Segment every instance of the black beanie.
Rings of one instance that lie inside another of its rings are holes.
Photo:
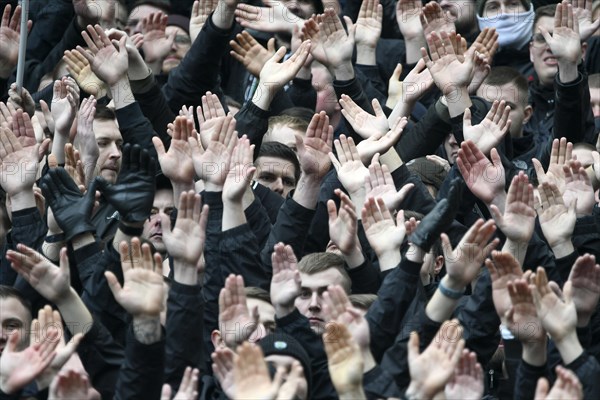
[[[262,350],[265,358],[270,355],[285,355],[293,357],[300,362],[303,368],[308,387],[308,397],[310,397],[312,386],[312,381],[311,360],[307,353],[299,342],[291,336],[284,333],[273,333],[261,339],[258,343]]]
[[[189,36],[189,30],[190,18],[181,15],[173,14],[169,14],[167,22],[167,26],[176,26],[184,30]]]

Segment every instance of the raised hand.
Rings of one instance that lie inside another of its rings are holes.
[[[229,54],[239,62],[255,77],[259,77],[261,71],[266,63],[276,52],[274,38],[269,39],[266,50],[248,31],[243,31],[236,35],[236,40],[231,40],[229,43],[232,49]]]
[[[80,98],[79,88],[74,79],[65,77],[61,80],[54,81],[52,105],[51,108],[52,116],[55,123],[56,133],[72,141],[73,138],[69,136],[71,128],[76,116],[79,105],[79,96]]]
[[[328,154],[337,173],[338,178],[344,187],[353,198],[359,195],[363,199],[365,190],[364,184],[365,180],[368,176],[369,172],[361,160],[360,156],[352,138],[348,138],[344,135],[340,135],[339,139],[334,140],[334,144],[336,149],[337,157],[331,152]]]
[[[541,343],[545,345],[546,333],[538,317],[531,290],[529,287],[528,282],[531,275],[531,271],[527,271],[522,279],[517,279],[513,281],[509,281],[507,285],[512,307],[508,309],[504,316],[501,316],[503,322],[515,337],[524,345]]]
[[[375,252],[379,261],[381,270],[385,270],[393,268],[399,264],[401,259],[400,252],[400,247],[403,243],[406,232],[404,221],[404,213],[401,209],[397,214],[395,222],[382,197],[377,199],[369,197],[365,203],[362,213],[362,221],[368,241]]]
[[[536,272],[532,278],[533,282],[529,285],[532,292],[538,316],[541,321],[544,328],[552,338],[558,344],[569,335],[575,332],[577,324],[577,316],[575,303],[573,301],[573,282],[568,280],[565,284],[562,291],[555,285],[551,288],[544,268],[538,267]]]
[[[514,176],[508,191],[503,213],[495,204],[490,205],[490,209],[498,227],[504,234],[507,238],[516,243],[528,243],[532,236],[535,226],[535,220],[536,214],[533,206],[534,202],[533,186],[529,182],[527,177],[522,171],[518,175]]]
[[[564,193],[565,187],[564,166],[568,166],[572,156],[573,144],[564,137],[553,140],[551,151],[550,162],[547,171],[544,170],[540,162],[536,158],[532,159],[533,164],[535,169],[539,184],[546,182],[555,184],[561,193]]]
[[[131,243],[131,252],[128,243],[124,241],[120,243],[119,250],[125,285],[121,285],[112,271],[105,271],[105,276],[116,301],[130,314],[134,317],[158,317],[163,308],[164,291],[161,256],[156,252],[152,257],[150,246],[146,243],[141,245],[139,238],[132,238]]]
[[[484,261],[487,256],[499,243],[498,237],[490,242],[496,229],[494,221],[490,220],[485,221],[478,219],[465,234],[455,249],[453,249],[448,237],[444,232],[441,237],[444,255],[446,260],[447,280],[445,285],[451,289],[459,291],[462,290],[476,278]],[[423,220],[417,229],[423,225]]]
[[[89,98],[83,99],[78,115],[77,124],[77,144],[80,151],[81,159],[83,164],[86,180],[86,185],[88,185],[96,175],[95,169],[99,155],[99,149],[93,128],[93,123],[96,111],[97,101],[92,94]]]
[[[490,65],[492,61],[495,54],[499,47],[498,37],[499,35],[494,28],[485,27],[479,34],[469,49],[469,51],[477,51],[487,59]]]
[[[406,394],[410,398],[432,398],[436,393],[440,392],[451,378],[456,366],[461,358],[465,342],[461,337],[463,329],[457,319],[443,323],[435,337],[423,353],[419,353],[419,335],[415,332],[411,333],[408,345],[408,362],[411,378],[411,382]]]
[[[375,50],[381,34],[382,27],[383,7],[379,4],[379,0],[363,0],[359,12],[355,27],[355,36],[357,51],[357,64],[368,65],[376,65]]]
[[[225,343],[229,348],[234,349],[244,341],[250,340],[259,325],[259,320],[258,309],[249,310],[246,303],[246,297],[244,289],[244,281],[242,276],[238,276],[231,274],[225,281],[225,286],[221,289],[219,297],[219,324],[220,330],[223,334],[222,337]],[[253,339],[257,341],[260,336],[260,331],[259,335]]]
[[[222,196],[225,203],[229,202],[232,203],[241,204],[243,195],[248,188],[256,171],[252,161],[254,150],[254,145],[250,145],[249,139],[244,135],[239,139],[231,157],[230,167],[227,177],[223,186],[223,191]]]
[[[222,191],[230,167],[230,163],[233,152],[238,140],[237,132],[235,130],[236,120],[230,115],[223,119],[219,119],[215,124],[213,134],[206,150],[201,147],[196,138],[190,136],[188,139],[192,152],[192,157],[194,164],[196,175],[205,182],[207,191]]]
[[[421,15],[423,6],[421,1],[417,0],[399,0],[396,5],[396,17],[399,28],[405,41],[416,40],[423,39],[423,28],[421,22]]]
[[[265,1],[264,4],[268,7],[258,7],[247,4],[238,4],[235,11],[236,21],[243,27],[265,32],[279,33],[278,32],[291,34],[293,29],[296,24],[301,24],[303,20],[290,11],[283,3],[275,1]]]
[[[573,25],[575,25],[577,21],[581,42],[586,42],[588,38],[592,36],[600,27],[600,18],[597,18],[594,22],[593,17],[592,8],[593,0],[573,0],[572,4],[573,6],[573,13],[575,20]]]
[[[536,209],[543,234],[551,248],[567,245],[570,249],[571,238],[576,222],[576,205],[577,201],[575,198],[568,207],[564,203],[563,199],[556,185],[544,182],[541,186],[538,186],[541,202],[537,205]]]
[[[221,127],[220,122],[225,120],[226,116],[224,109],[217,95],[210,92],[208,92],[201,98],[202,106],[197,108],[196,110],[199,123],[199,129],[201,144],[204,149],[208,148],[210,142],[214,133],[218,131]]]
[[[124,145],[122,150],[123,156],[123,160],[120,173],[115,184],[110,184],[102,178],[97,179],[99,189],[108,201],[120,214],[123,221],[129,223],[139,223],[144,221],[149,217],[153,202],[155,189],[156,163],[155,159],[149,155],[148,151],[137,145],[131,146],[129,143]]]
[[[341,112],[344,117],[352,127],[364,140],[374,136],[378,138],[386,134],[389,130],[388,120],[379,102],[375,97],[372,101],[372,104],[375,115],[370,114],[353,101],[351,97],[344,94],[342,94],[339,101],[341,108]]]
[[[581,39],[579,33],[579,25],[577,19],[573,14],[573,6],[565,0],[561,3],[557,4],[555,13],[553,34],[550,34],[544,26],[540,25],[539,29],[550,49],[553,55],[557,59],[559,72],[559,79],[563,82],[567,83],[573,81],[577,76],[577,66],[581,60],[582,54]]]
[[[349,197],[339,189],[335,189],[335,194],[340,197],[340,205],[339,212],[336,208],[335,203],[331,198],[327,203],[327,209],[329,216],[329,237],[336,246],[344,254],[348,254],[357,249],[358,241],[357,230],[358,232],[357,217],[354,205]]]
[[[398,81],[403,67],[400,63],[394,72],[395,78],[390,79],[389,95],[395,98],[394,105],[400,102],[409,106],[413,105],[425,95],[430,90],[434,83],[433,77],[427,68],[424,60],[420,57],[414,68],[406,76],[402,82]],[[398,115],[393,112],[388,120],[392,121],[396,116],[401,117],[408,117],[408,111],[402,114]],[[392,94],[393,87],[396,88]]]
[[[0,25],[0,78],[8,78],[17,64],[19,52],[21,13],[22,11],[21,6],[16,6],[14,13],[11,18],[11,12],[12,8],[9,3],[4,9]],[[28,29],[30,29],[32,22],[28,20]]]
[[[325,55],[325,60],[318,59],[316,54],[313,54],[317,60],[326,66],[334,70],[346,65],[351,62],[353,52],[355,43],[355,34],[356,28],[349,17],[343,16],[348,30],[348,34],[344,29],[338,16],[334,9],[328,7],[325,11],[319,24],[319,33],[321,37],[320,41],[323,47]],[[341,79],[336,71],[336,78]],[[353,78],[353,70],[351,73]]]
[[[345,398],[366,399],[362,385],[363,371],[363,367],[364,361],[359,346],[353,338],[348,328],[344,324],[336,323],[328,328],[328,332],[325,333],[323,339],[328,360],[328,367],[330,376],[333,384],[340,398]],[[367,326],[367,335],[368,333],[368,324]]]
[[[36,179],[38,167],[39,145],[34,142],[28,146],[23,146],[18,139],[14,132],[7,128],[0,128],[0,169],[2,177],[1,185],[5,192],[15,201],[14,197],[25,191],[32,191]],[[26,118],[23,111],[19,110],[17,114],[21,119]]]
[[[482,397],[484,389],[483,373],[481,365],[477,361],[477,354],[464,349],[456,370],[450,381],[446,385],[444,391],[446,398],[451,399],[478,400]]]
[[[441,200],[423,219],[411,235],[409,239],[411,243],[420,248],[427,253],[437,239],[442,231],[446,229],[453,221],[459,207],[462,195],[462,189],[459,181],[455,179],[452,184],[447,198]]]
[[[50,386],[48,400],[58,400],[81,399],[89,398],[90,394],[90,390],[92,387],[89,379],[84,372],[80,372],[73,370],[67,370],[67,371],[59,373],[52,382]]]
[[[215,377],[218,381],[225,394],[230,398],[235,398],[234,364],[237,357],[235,352],[227,347],[220,347],[215,349],[211,356],[212,362],[212,370]]]
[[[590,181],[590,179],[586,171],[578,161],[571,160],[568,167],[563,165],[563,169],[565,180],[565,185],[563,193],[563,199],[566,204],[569,204],[577,199],[576,208],[577,216],[582,216],[591,215],[595,203],[594,190]]]
[[[80,46],[77,46],[77,50],[90,64],[92,71],[109,86],[111,87],[127,76],[127,71],[129,64],[126,46],[127,36],[122,36],[117,50],[100,25],[90,26],[86,30],[82,32],[82,36],[91,52],[91,54]]]
[[[12,332],[0,357],[0,390],[9,395],[17,392],[38,377],[50,364],[56,356],[55,350],[58,344],[58,330],[54,327],[49,327],[46,331],[46,335],[40,340],[32,346],[30,346],[19,352],[18,347],[24,333],[22,330],[16,330]],[[33,320],[31,324],[31,331],[35,331],[38,320]]]
[[[328,321],[333,325],[327,327],[327,333],[324,334],[324,341],[331,341],[337,339],[337,328],[341,325],[347,327],[354,341],[359,347],[361,351],[369,351],[369,344],[370,340],[368,323],[362,312],[353,306],[343,288],[338,285],[330,285],[323,294],[323,313]]]
[[[600,298],[600,265],[596,264],[596,260],[594,255],[586,254],[577,258],[572,268],[568,279],[571,283],[573,288],[573,301],[576,307],[578,319],[577,327],[583,327],[587,326]]]
[[[88,24],[98,23],[101,20],[110,24],[112,24],[115,18],[115,0],[73,0],[73,5],[76,16],[77,14],[79,26],[84,26]]]
[[[297,268],[297,260],[291,246],[280,243],[275,245],[272,257],[273,273],[270,290],[271,298],[272,303],[276,311],[276,315],[280,318],[290,313],[294,308],[294,302],[296,298],[300,293],[300,274]]]
[[[242,399],[273,399],[276,397],[283,380],[283,370],[278,369],[273,381],[271,380],[265,359],[262,351],[260,347],[246,342],[237,348],[237,352],[238,356],[234,364],[235,398]]]
[[[581,382],[575,373],[569,369],[568,369],[559,365],[556,368],[556,374],[557,378],[551,390],[549,390],[549,383],[547,379],[543,377],[538,380],[535,393],[535,400],[567,399],[578,400],[583,400],[583,390]]]
[[[423,5],[421,16],[421,23],[425,37],[434,32],[444,33],[449,34],[455,30],[455,26],[444,12],[438,2],[431,1],[424,6]]]
[[[44,308],[39,310],[38,315],[38,323],[35,327],[36,329],[31,333],[30,340],[30,346],[34,346],[39,339],[44,340],[44,335],[48,328],[52,327],[58,331],[58,336],[56,340],[59,342],[56,349],[56,356],[51,363],[35,380],[39,390],[43,390],[49,386],[55,377],[72,356],[83,337],[81,333],[77,334],[70,340],[68,344],[65,343],[65,330],[63,327],[61,316],[58,311],[54,311],[48,304]]]
[[[296,398],[303,398],[306,394],[306,387],[303,367],[298,360],[294,360],[290,368],[290,371],[287,375],[285,381],[280,388],[278,393],[277,400],[284,400]]]
[[[155,136],[152,140],[158,156],[158,160],[160,164],[162,173],[173,182],[181,184],[193,183],[195,173],[189,141],[191,137],[196,138],[197,136],[193,121],[185,117],[177,116],[173,124],[172,140],[167,152],[161,139]]]
[[[20,243],[17,247],[17,251],[9,250],[6,255],[7,259],[11,262],[11,267],[17,272],[39,293],[49,301],[56,304],[69,295],[71,287],[70,284],[70,274],[68,257],[66,257],[66,248],[61,249],[60,267],[58,267],[36,251]]]
[[[105,83],[92,72],[89,61],[78,51],[74,51],[66,50],[62,60],[65,61],[69,73],[83,91],[98,98],[103,98],[106,94],[108,89]]]
[[[166,29],[168,16],[160,11],[156,13],[152,13],[142,20],[142,32],[144,36],[143,48],[146,62],[150,63],[161,62],[170,52],[175,40],[176,32],[174,31],[169,35],[166,34]]]
[[[320,181],[327,173],[331,165],[329,155],[332,149],[333,135],[333,128],[329,123],[329,118],[323,110],[319,113],[314,115],[310,123],[304,138],[296,135],[296,144],[301,167],[303,174],[313,176]]]
[[[463,129],[464,139],[473,141],[478,148],[485,154],[489,154],[490,150],[498,145],[509,131],[511,123],[509,116],[511,109],[503,100],[499,102],[495,100],[490,110],[484,119],[477,125],[471,126],[471,113],[470,109],[465,109],[463,120]]]
[[[16,83],[12,83],[8,91],[8,98],[7,103],[13,105],[17,109],[21,109],[25,112],[32,117],[35,115],[35,103],[31,95],[27,89],[23,88],[21,92],[18,92]]]
[[[96,228],[91,221],[91,215],[95,200],[95,194],[96,186],[98,181],[92,181],[86,194],[82,195],[81,191],[65,169],[61,168],[51,168],[42,179],[40,186],[45,198],[53,212],[54,217],[59,226],[65,234],[65,239],[69,241],[81,234],[88,232],[95,232]]]
[[[385,154],[397,143],[404,129],[408,123],[406,117],[403,117],[396,120],[389,131],[384,135],[380,137],[372,136],[367,139],[363,140],[357,145],[357,149],[364,164],[368,164],[376,154]]]
[[[194,42],[200,33],[205,23],[216,8],[218,4],[219,0],[195,0],[193,4],[192,11],[190,18],[189,30],[192,43]]]
[[[490,151],[491,162],[472,141],[466,141],[461,144],[461,148],[458,153],[457,164],[467,186],[471,192],[486,204],[490,204],[499,196],[504,192],[505,182],[505,171],[498,153],[495,148]]]
[[[174,261],[174,278],[176,282],[193,286],[198,285],[198,271],[203,265],[201,261],[206,237],[206,226],[208,218],[208,205],[201,206],[201,197],[193,191],[180,193],[176,224],[174,228],[171,228],[171,222],[169,217],[161,213],[161,222],[163,230],[163,238],[168,254]]]
[[[380,164],[378,159],[373,159],[373,161],[369,167],[369,177],[365,179],[366,197],[382,198],[387,209],[395,211],[399,209],[402,202],[410,190],[414,188],[414,184],[410,183],[405,185],[398,191],[396,191],[396,187],[388,167]]]
[[[161,400],[190,400],[198,398],[198,392],[199,370],[195,368],[187,367],[184,372],[177,394],[173,397],[171,397],[172,391],[170,385],[166,384],[163,385],[161,396]]]
[[[493,251],[492,254],[493,263],[491,259],[486,259],[485,264],[489,271],[492,283],[492,296],[498,316],[502,319],[511,307],[511,300],[509,296],[509,282],[519,280],[523,275],[522,267],[519,262],[510,253],[506,252]]]

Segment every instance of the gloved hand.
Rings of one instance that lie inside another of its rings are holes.
[[[134,145],[126,144],[122,150],[123,159],[120,173],[115,184],[110,184],[103,179],[97,177],[99,189],[110,204],[120,213],[122,221],[132,223],[145,221],[150,215],[153,203],[155,192],[155,176],[157,171],[156,160],[150,156],[147,150],[143,149],[138,145]]]
[[[52,211],[55,219],[57,223],[64,233],[67,241],[80,234],[87,232],[95,232],[96,228],[91,221],[91,213],[95,203],[96,181],[92,181],[86,194],[82,195],[78,187],[64,168],[51,168],[41,180],[40,185],[42,192]]]
[[[448,196],[437,203],[435,207],[422,219],[420,223],[410,237],[409,241],[422,249],[423,251],[428,252],[435,241],[439,238],[441,233],[452,223],[458,210],[462,196],[463,184],[460,178],[457,178],[452,181]]]

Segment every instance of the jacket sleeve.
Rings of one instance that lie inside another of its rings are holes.
[[[229,274],[238,274],[244,276],[244,282],[247,287],[251,286],[260,287],[268,291],[272,274],[270,268],[270,264],[264,264],[260,261],[258,244],[255,236],[251,230],[249,225],[246,223],[237,227],[228,230],[222,233],[221,248],[220,247],[222,280],[224,281]]]
[[[125,350],[125,357],[124,362],[121,368],[115,390],[115,399],[120,400],[138,399],[142,400],[156,399],[160,399],[164,377],[165,343],[164,332],[162,332],[162,339],[158,342],[147,345],[140,342],[136,339],[133,331],[133,327],[130,326],[127,332],[127,340]]]
[[[600,365],[596,359],[584,351],[580,357],[565,367],[575,372],[583,387],[583,399],[592,399],[600,397]]]
[[[116,110],[117,119],[119,124],[119,128],[122,134],[124,143],[137,144],[148,151],[150,155],[158,160],[156,151],[152,142],[152,138],[155,134],[151,123],[144,115],[138,103],[135,102],[123,108]]]
[[[306,317],[302,316],[296,308],[292,313],[280,319],[276,318],[277,330],[294,337],[298,342],[302,344],[311,360],[312,380],[312,391],[307,397],[313,399],[330,399],[337,398],[336,392],[331,382],[328,369],[328,362],[323,343],[322,338],[313,332]]]
[[[241,108],[236,115],[236,128],[241,136],[242,135],[246,134],[251,143],[255,145],[254,159],[256,159],[262,143],[263,137],[267,131],[268,127],[268,119],[271,115],[269,111],[262,110],[251,101],[247,101]]]
[[[200,286],[188,286],[172,281],[167,301],[166,342],[165,380],[172,388],[176,394],[186,367],[199,368],[203,370],[202,359],[203,346],[201,346],[203,333],[202,322],[204,305]]]
[[[295,106],[308,108],[312,110],[316,110],[317,94],[313,87],[310,79],[306,79],[294,78],[294,79],[287,92],[291,100]]]
[[[57,26],[68,26],[74,16],[72,1],[66,0],[57,0],[48,2],[41,8],[35,17],[35,22],[27,38],[27,59],[35,59],[40,60],[44,59],[55,46],[62,39],[63,33],[60,29],[56,29]]]
[[[255,195],[253,202],[244,211],[247,223],[255,237],[259,249],[264,248],[270,234],[272,227],[268,213],[259,198]]]
[[[234,27],[227,31],[217,28],[212,21],[212,14],[210,15],[191,48],[178,67],[171,71],[167,82],[163,89],[167,102],[173,113],[178,113],[183,105],[194,106],[200,105],[202,96],[208,91],[212,91],[220,97],[222,104],[225,104],[223,92],[220,87],[220,75],[221,59],[227,51],[229,39]]]
[[[521,360],[516,372],[515,385],[513,395],[515,400],[526,400],[534,398],[537,382],[539,378],[547,376],[547,365],[539,366],[534,366],[529,364],[523,360]]]
[[[419,275],[421,264],[409,261],[405,256],[397,267],[386,276],[379,290],[377,299],[367,312],[366,317],[369,324],[371,351],[376,361],[381,361],[384,353],[393,343],[400,330],[402,321],[411,303],[415,297],[416,291],[419,284]]]

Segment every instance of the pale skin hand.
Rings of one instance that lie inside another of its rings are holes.
[[[406,233],[404,217],[404,213],[401,209],[396,216],[395,222],[381,197],[376,199],[369,197],[365,203],[362,213],[362,220],[367,238],[378,258],[380,262],[380,269],[385,270],[396,267],[401,261],[400,248]]]
[[[66,50],[62,60],[66,63],[68,72],[76,81],[82,90],[89,94],[96,96],[97,98],[101,98],[105,96],[108,89],[105,83],[93,73],[89,62],[82,54],[77,51]]]
[[[511,108],[503,101],[494,101],[493,105],[483,121],[476,125],[471,125],[471,113],[470,109],[465,109],[463,120],[463,132],[465,140],[472,140],[484,154],[488,154],[490,150],[498,145],[502,140],[510,128],[511,122],[509,115]]]
[[[373,161],[369,167],[369,177],[365,179],[366,197],[382,198],[387,209],[394,211],[399,210],[401,204],[408,192],[414,188],[414,184],[410,183],[405,185],[397,191],[391,174],[387,165],[381,165],[378,159],[374,158]]]
[[[274,399],[277,395],[279,388],[283,381],[283,369],[278,369],[273,381],[271,381],[264,356],[260,347],[259,347],[246,342],[237,348],[238,358],[234,362],[235,398],[243,399]]]
[[[252,158],[254,151],[254,145],[250,145],[249,139],[244,135],[238,141],[237,145],[233,151],[231,159],[229,171],[223,187],[223,191],[222,195],[224,203],[233,203],[241,205],[243,196],[253,178],[256,169],[253,165]],[[224,231],[229,227],[223,227]]]
[[[48,327],[44,339],[39,341],[35,345],[27,347],[24,351],[18,351],[17,347],[21,339],[22,332],[19,330],[14,331],[9,337],[0,359],[0,390],[7,394],[12,394],[18,391],[38,377],[50,364],[56,356],[55,350],[58,344],[58,330],[54,327]],[[36,331],[39,320],[33,320],[31,324],[31,332]]]
[[[397,154],[393,147],[398,141],[404,129],[408,123],[407,117],[403,117],[396,120],[389,131],[384,135],[380,137],[372,136],[367,139],[363,140],[357,145],[357,149],[360,155],[361,160],[366,166],[373,158],[377,154]]]
[[[490,153],[491,163],[472,141],[465,141],[461,145],[456,162],[461,173],[469,189],[475,195],[486,204],[490,204],[502,193],[504,193],[505,177],[505,172],[498,152],[493,148]]]
[[[355,30],[355,36],[357,51],[357,64],[364,65],[376,65],[376,57],[375,50],[379,39],[381,35],[382,26],[383,8],[381,4],[379,4],[379,0],[363,0],[356,23]]]
[[[208,205],[201,206],[201,196],[192,191],[182,193],[179,199],[179,203],[176,223],[174,228],[171,230],[171,222],[168,216],[161,214],[161,221],[163,229],[163,239],[169,255],[174,261],[174,278],[177,282],[188,285],[197,285],[199,268],[202,266],[201,260],[204,248],[204,244],[206,239],[206,226],[208,218]]]
[[[327,203],[327,209],[329,217],[329,237],[340,250],[343,254],[348,254],[357,249],[358,242],[357,229],[357,217],[354,205],[348,196],[338,189],[336,189],[335,194],[340,197],[340,207],[338,212],[334,201],[330,199]]]
[[[336,149],[337,157],[330,151],[329,157],[337,173],[338,178],[353,200],[356,197],[364,198],[365,191],[364,186],[364,182],[369,173],[367,169],[362,162],[360,156],[352,138],[348,138],[344,135],[340,135],[339,139],[335,140],[334,145]],[[362,204],[359,204],[359,209]]]
[[[572,234],[576,223],[576,199],[567,207],[564,203],[563,199],[556,185],[545,183],[538,187],[541,201],[536,208],[543,234],[551,248],[559,246],[566,243],[570,243]]]
[[[88,398],[91,385],[87,376],[80,372],[72,370],[68,370],[57,375],[50,386],[48,400],[83,399]]]
[[[126,44],[127,37],[124,36],[120,39],[118,49],[112,43],[100,25],[93,26],[87,26],[87,32],[83,30],[82,35],[91,53],[86,52],[81,46],[77,46],[77,51],[87,59],[91,66],[93,72],[111,88],[120,81],[127,74],[128,64],[129,66]]]
[[[161,400],[185,400],[196,399],[198,395],[199,370],[191,367],[187,367],[182,378],[177,394],[173,398],[171,397],[172,391],[171,387],[167,384],[163,385],[161,396]]]
[[[584,42],[597,31],[600,26],[600,18],[593,21],[592,8],[593,0],[573,0],[573,13],[575,18],[578,22],[579,31],[582,43]]]
[[[325,59],[321,60],[317,59],[317,55],[313,54],[317,60],[326,66],[335,71],[336,78],[342,80],[351,79],[354,75],[353,70],[343,71],[344,76],[339,74],[339,68],[349,68],[352,66],[347,63],[351,63],[352,55],[354,49],[356,28],[348,16],[343,16],[348,28],[348,33],[346,33],[337,14],[334,9],[328,8],[325,12],[319,26],[320,42],[323,47],[325,55]]]
[[[142,47],[144,51],[146,61],[151,64],[158,62],[162,62],[165,57],[169,54],[175,40],[176,32],[174,31],[169,35],[166,34],[167,16],[161,12],[151,14],[147,17],[143,19],[142,26],[144,38],[144,42]]]
[[[296,135],[296,144],[301,167],[303,174],[313,176],[319,180],[323,178],[329,170],[331,163],[328,155],[332,150],[331,146],[333,141],[333,128],[329,123],[329,118],[323,110],[321,113],[314,115],[310,123],[304,138]]]
[[[467,351],[465,348],[454,375],[446,385],[444,391],[447,399],[480,400],[484,391],[483,371],[481,366],[477,361],[476,353]]]
[[[270,290],[272,303],[275,308],[277,317],[281,318],[293,311],[295,298],[299,295],[301,282],[300,278],[300,274],[297,268],[297,260],[290,245],[276,244],[272,256],[273,273]]]
[[[577,78],[577,66],[582,58],[581,39],[579,33],[579,24],[573,14],[573,6],[566,1],[557,4],[554,20],[554,27],[552,35],[541,24],[539,28],[552,53],[557,59],[559,70],[559,77],[560,81],[566,83],[571,82]]]
[[[577,327],[584,327],[588,325],[591,316],[595,310],[600,296],[600,265],[596,264],[596,260],[594,256],[586,253],[584,256],[580,256],[575,262],[570,272],[569,279],[572,283],[573,291],[573,298],[577,311],[578,320]]]
[[[528,243],[532,236],[535,226],[535,220],[536,214],[533,206],[534,202],[533,186],[529,182],[527,177],[522,171],[514,177],[509,188],[503,214],[496,205],[490,205],[490,210],[498,227],[505,234],[508,239],[518,243]]]
[[[200,1],[196,0],[193,5],[190,20],[189,30],[192,43],[196,40],[201,31],[203,26],[210,16],[210,15],[216,8],[218,4],[218,0],[202,0]]]
[[[13,131],[4,128],[0,128],[0,136],[2,140],[0,143],[0,166],[2,173],[2,187],[11,198],[13,205],[13,212],[18,204],[15,204],[15,196],[22,196],[30,192],[33,196],[33,184],[35,183],[38,166],[38,149],[39,145],[36,144],[25,147],[20,143]],[[31,205],[31,200],[27,203]]]
[[[547,379],[542,377],[538,381],[535,393],[535,400],[568,399],[579,400],[583,400],[583,390],[582,385],[576,374],[572,371],[560,365],[556,367],[556,372],[557,378],[551,390],[549,390],[549,383]]]
[[[236,40],[231,40],[229,43],[232,49],[229,54],[239,62],[255,77],[259,77],[261,71],[266,63],[276,52],[274,38],[269,39],[266,50],[259,42],[257,42],[251,34],[246,31],[243,31],[236,35]]]
[[[66,140],[70,139],[69,134],[72,124],[76,116],[79,105],[79,88],[76,83],[72,78],[62,78],[64,79],[55,81],[53,89],[53,98],[51,108],[52,116],[55,123],[56,133]],[[59,160],[59,163],[63,163],[64,161]]]
[[[353,339],[347,327],[341,324],[336,324],[330,327],[324,335],[323,340],[328,359],[328,367],[332,382],[337,392],[341,399],[345,399],[352,394],[355,399],[366,399],[362,386],[363,364],[363,359],[358,345]]]
[[[405,105],[403,108],[397,109],[401,106],[397,105],[388,119],[388,121],[393,121],[397,118],[409,116],[415,103],[423,97],[433,87],[434,81],[422,58],[419,58],[414,68],[408,74],[403,81],[399,82],[398,80],[401,74],[402,68],[400,63],[397,69],[397,75],[395,70],[394,73],[396,77],[393,86],[400,86],[395,90],[399,91],[395,95],[397,102]],[[392,77],[389,82],[392,85]],[[390,85],[390,91],[393,89]]]
[[[512,307],[508,309],[503,317],[503,322],[515,337],[525,345],[532,344],[545,344],[546,340],[546,333],[538,316],[534,302],[532,293],[529,287],[528,282],[532,272],[528,271],[523,278],[509,281],[507,287]]]
[[[324,334],[324,341],[337,340],[337,329],[340,324],[347,327],[353,339],[363,354],[370,353],[369,345],[370,339],[369,328],[367,320],[359,310],[353,306],[343,288],[338,285],[330,285],[323,294],[323,312],[327,319],[335,325],[328,327],[328,332]]]
[[[226,116],[225,111],[217,95],[210,92],[208,92],[201,98],[202,105],[201,107],[197,107],[196,112],[199,123],[199,130],[202,148],[207,148],[215,131],[218,131],[217,126],[220,127],[219,121],[225,120]]]
[[[242,276],[237,276],[232,274],[226,279],[224,288],[222,288],[219,297],[219,321],[220,331],[224,334],[223,339],[228,348],[235,349],[236,346],[249,339],[255,331],[259,322],[259,317],[257,308],[253,309],[252,312],[248,309],[244,289],[244,281]]]
[[[11,18],[11,11],[12,7],[9,3],[4,9],[0,26],[0,78],[8,78],[17,64],[18,60],[20,36],[21,10],[21,6],[17,6],[14,13]],[[28,30],[31,28],[32,22],[28,20]]]
[[[370,114],[353,101],[352,98],[344,94],[342,94],[339,101],[342,114],[352,127],[362,138],[367,139],[374,136],[376,137],[380,137],[386,134],[389,130],[389,126],[387,118],[378,100],[374,98],[372,101],[372,105],[375,115]]]
[[[493,251],[492,256],[493,262],[489,259],[485,260],[485,264],[490,273],[490,277],[492,282],[492,296],[497,313],[502,319],[511,307],[511,301],[509,295],[508,283],[520,279],[523,275],[522,267],[519,262],[509,253],[505,252]]]
[[[563,136],[562,138],[553,140],[551,151],[550,162],[547,171],[544,170],[540,162],[536,158],[532,159],[538,180],[540,184],[546,182],[555,184],[561,193],[564,193],[565,187],[564,166],[568,166],[569,162],[572,158],[573,143],[567,141]]]
[[[408,344],[408,363],[410,372],[411,380],[410,386],[407,390],[407,396],[414,398],[431,398],[443,388],[451,378],[455,368],[461,357],[465,342],[461,337],[463,330],[458,320],[451,320],[444,323],[433,340],[423,353],[419,354],[419,337],[417,333],[413,332],[410,337]]]
[[[422,8],[421,21],[424,35],[426,36],[433,32],[437,32],[450,34],[455,29],[454,25],[448,17],[445,14],[438,2],[431,1]]]
[[[138,238],[132,238],[131,243],[131,257],[130,253],[130,246],[126,241],[120,242],[119,249],[124,279],[123,287],[111,271],[106,271],[105,276],[116,301],[130,314],[135,317],[146,316],[159,316],[163,306],[164,291],[161,256],[157,253],[153,257],[148,244],[141,245]]]
[[[253,29],[264,32],[270,32],[275,33],[279,32],[291,34],[295,25],[304,22],[301,18],[293,14],[283,3],[274,1],[265,1],[264,4],[268,7],[258,7],[246,4],[238,4],[235,11],[236,21],[243,27]]]
[[[93,123],[96,111],[97,101],[93,95],[88,98],[83,100],[78,114],[77,129],[77,140],[85,175],[86,187],[90,184],[93,179],[96,175],[95,171],[97,160],[99,156],[99,149],[97,144],[93,127]]]
[[[222,347],[216,349],[211,356],[212,362],[213,360],[212,367],[213,373],[216,378],[223,389],[224,393],[230,398],[235,398],[235,389],[234,372],[233,374],[235,360],[237,356],[234,351],[226,347]]]
[[[594,191],[589,177],[586,171],[578,161],[571,160],[568,167],[563,165],[563,169],[565,180],[565,189],[563,193],[563,199],[566,204],[569,204],[574,201],[577,200],[576,212],[578,217],[582,216],[591,215],[595,202]]]
[[[187,118],[179,116],[175,120],[173,124],[174,127],[170,146],[167,152],[161,139],[155,136],[152,140],[158,155],[158,158],[163,174],[173,182],[180,184],[192,184],[194,179],[194,164],[192,160],[192,153],[190,148],[189,139],[198,137],[193,122]]]

